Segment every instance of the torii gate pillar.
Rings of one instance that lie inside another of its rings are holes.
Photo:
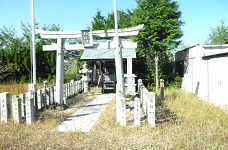
[[[63,105],[63,93],[64,77],[64,50],[63,52],[64,39],[60,38],[58,38],[57,41],[57,45],[58,47],[56,57],[57,57],[56,61],[57,59],[56,66],[56,101],[55,101],[56,103],[61,105],[62,103]]]

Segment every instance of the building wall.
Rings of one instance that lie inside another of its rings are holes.
[[[226,57],[211,58],[207,60],[201,59],[204,55],[205,49],[201,46],[200,45],[189,49],[189,56],[187,59],[186,67],[186,71],[185,71],[182,83],[182,89],[193,93],[205,100],[211,103],[218,105],[224,106],[228,106],[228,94],[225,93],[228,92],[228,69],[224,68],[228,65],[228,59],[227,55]]]

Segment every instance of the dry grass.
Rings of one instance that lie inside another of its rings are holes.
[[[3,149],[90,149],[94,150],[111,149],[172,149],[176,150],[183,149],[201,150],[206,149],[214,150],[213,149],[228,150],[228,119],[227,112],[218,108],[198,100],[197,98],[190,94],[177,90],[166,90],[166,101],[157,107],[157,127],[153,129],[150,128],[145,124],[138,128],[130,127],[125,128],[117,126],[115,123],[115,107],[114,100],[107,106],[106,111],[102,113],[101,120],[96,125],[92,132],[86,134],[77,132],[71,133],[60,133],[55,131],[54,129],[65,115],[66,111],[50,112],[44,115],[45,116],[50,115],[46,118],[40,120],[30,126],[20,125],[14,124],[0,125],[0,148]],[[83,96],[80,99],[84,98],[85,102],[89,100]]]
[[[11,82],[4,83],[0,83],[0,93],[4,92],[8,92],[14,95],[17,95],[23,93],[28,92],[28,84],[30,83],[16,83],[15,81],[11,81]],[[37,86],[37,88],[43,88],[43,83],[38,83]]]

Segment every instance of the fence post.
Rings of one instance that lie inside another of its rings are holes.
[[[144,86],[141,86],[141,93],[140,91],[141,95],[140,93],[141,98],[142,108],[144,114],[147,115],[147,109],[146,111],[147,108],[146,107],[147,103],[146,98],[147,100],[146,89]]]
[[[155,127],[155,93],[151,92],[149,92],[147,98],[148,98],[147,103],[147,117],[148,123],[150,127]]]
[[[39,111],[42,107],[42,100],[43,102],[42,98],[43,98],[42,94],[42,90],[38,89],[37,92],[37,103],[38,109]]]
[[[74,81],[74,95],[77,94],[77,81]]]
[[[136,97],[134,99],[134,125],[136,126],[140,126],[140,121],[141,117],[140,112],[141,114],[140,107],[140,98]]]
[[[46,105],[49,106],[50,104],[50,98],[49,94],[50,94],[48,87],[48,82],[46,80],[43,82],[44,86],[44,90],[46,102]]]
[[[26,94],[22,93],[24,94],[20,94],[19,96],[21,100],[21,117],[25,117],[25,104]]]
[[[32,91],[30,91],[29,94],[28,98],[26,100],[26,124],[32,124],[32,123],[34,120],[34,96],[33,98],[32,94],[33,96]]]
[[[67,84],[62,85],[64,86],[63,88],[64,90],[64,94],[63,92],[64,97],[67,97],[68,95],[67,88]]]
[[[50,86],[52,87],[49,87],[50,97],[50,105],[54,104],[54,86]]]
[[[74,94],[75,89],[74,88],[74,80],[72,80],[70,81],[71,87],[71,96],[75,95]]]
[[[21,115],[22,117],[21,113],[22,115],[21,110],[21,98],[18,96],[13,96],[12,102],[12,106],[13,118],[14,122],[19,123],[21,122]]]
[[[79,93],[79,81],[76,81],[76,93]]]
[[[37,96],[36,93],[36,88],[34,91],[34,87],[33,84],[28,84],[28,89],[29,93],[28,91],[29,95],[28,93],[29,97],[31,97],[33,99],[34,111],[37,111],[38,107],[37,104],[38,106],[36,96]]]
[[[140,94],[142,83],[142,79],[138,79],[138,90],[137,88],[138,91],[139,96]]]
[[[67,84],[62,85],[64,86],[63,89],[64,89],[63,98],[63,104],[66,104],[66,100],[68,96],[68,93]]]
[[[160,96],[161,100],[164,100],[164,80],[162,79],[160,79]]]
[[[67,97],[66,98],[70,96],[71,96],[70,93],[70,83],[68,83],[66,84],[67,88]]]
[[[41,96],[42,94],[41,99],[41,105],[42,109],[44,107],[46,107],[47,103],[46,91],[45,88],[42,88],[41,91]]]
[[[54,104],[56,104],[56,86],[54,86]]]
[[[9,104],[11,100],[11,95],[7,92],[3,93],[1,93],[0,96],[0,103],[1,107],[0,105],[1,111],[1,122],[6,123],[8,122],[9,114],[10,113],[9,110],[10,112]]]

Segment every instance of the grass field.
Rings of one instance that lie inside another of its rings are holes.
[[[60,133],[55,131],[56,126],[63,120],[65,115],[70,113],[71,110],[60,111],[48,110],[41,114],[40,120],[30,126],[12,124],[0,125],[0,149],[56,149],[89,149],[93,150],[114,149],[167,149],[180,150],[184,149],[197,150],[228,150],[228,112],[199,100],[191,94],[182,92],[181,90],[169,89],[166,92],[166,98],[164,102],[158,104],[156,108],[157,123],[156,128],[149,128],[145,122],[141,127],[136,128],[132,126],[125,128],[115,125],[115,105],[114,100],[107,106],[106,111],[103,112],[101,118],[94,128],[92,132],[88,133],[81,133],[77,132],[69,133]],[[92,97],[81,96],[76,98],[76,109],[81,105],[89,101]]]

